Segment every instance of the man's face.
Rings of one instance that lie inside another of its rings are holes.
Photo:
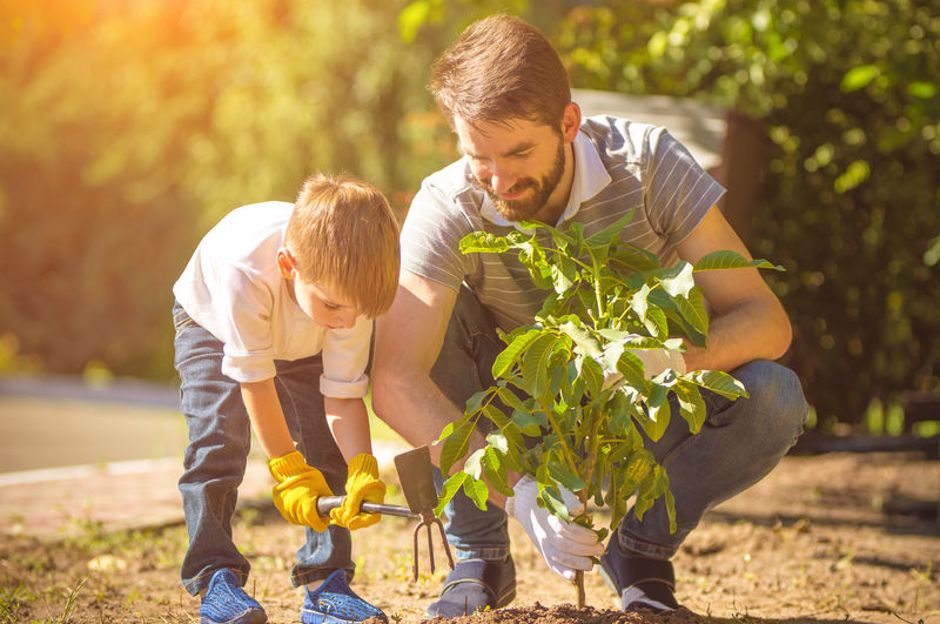
[[[510,221],[533,220],[546,205],[562,178],[565,164],[565,145],[560,129],[537,122],[522,119],[512,120],[506,123],[484,122],[472,126],[457,117],[454,124],[461,148],[468,160],[472,174],[477,184],[487,192],[499,213]]]

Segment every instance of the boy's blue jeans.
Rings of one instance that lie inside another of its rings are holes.
[[[175,333],[175,366],[181,378],[181,408],[187,423],[189,440],[184,459],[184,471],[179,483],[190,544],[182,565],[182,582],[188,592],[195,595],[207,586],[213,572],[224,567],[232,569],[244,583],[251,566],[233,543],[231,521],[235,508],[238,487],[244,476],[250,444],[250,421],[242,399],[239,384],[221,373],[222,343],[192,319],[176,302],[173,309]],[[323,398],[319,391],[322,362],[320,355],[296,361],[277,361],[276,387],[291,435],[308,464],[321,470],[334,493],[343,494],[346,480],[346,464],[326,424]],[[319,533],[306,528],[306,542],[298,551],[291,582],[297,586],[326,578],[334,570],[344,567],[351,575],[354,571],[349,530],[331,525],[326,532]]]
[[[799,380],[792,371],[771,361],[757,360],[742,366],[730,373],[745,385],[751,398],[731,401],[708,391],[702,392],[707,408],[707,420],[699,434],[691,435],[685,420],[680,417],[675,397],[670,396],[673,417],[663,437],[654,443],[646,439],[647,446],[667,471],[675,499],[678,531],[671,535],[664,502],[660,500],[639,520],[629,511],[615,534],[622,549],[655,558],[671,558],[688,535],[712,507],[753,485],[770,472],[801,434],[808,409]],[[505,346],[496,333],[492,316],[464,286],[459,294],[440,355],[432,371],[432,378],[453,403],[461,407],[472,394],[492,384],[491,365],[496,356]],[[510,552],[506,512],[493,505],[481,512],[461,491],[447,507],[447,535],[459,558],[501,559]]]

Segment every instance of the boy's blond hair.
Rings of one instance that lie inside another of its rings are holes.
[[[396,219],[383,194],[370,184],[344,176],[317,174],[306,180],[299,194],[285,232],[285,243],[294,257],[297,272],[304,280],[329,286],[366,316],[373,318],[388,310],[396,294],[400,266],[399,229]]]

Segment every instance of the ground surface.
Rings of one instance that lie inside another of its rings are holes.
[[[897,454],[789,457],[762,483],[710,513],[676,558],[679,599],[691,610],[663,619],[615,613],[618,601],[596,573],[587,575],[587,600],[597,610],[577,611],[561,605],[574,601],[574,588],[547,570],[517,524],[511,523],[514,555],[519,572],[519,595],[511,610],[477,616],[465,622],[629,623],[656,622],[940,622],[940,528],[935,521],[885,513],[884,508],[910,499],[935,500],[940,496],[940,463]],[[76,517],[69,537],[13,535],[0,536],[0,622],[150,622],[187,623],[197,621],[198,604],[179,588],[177,574],[186,541],[185,529],[178,525],[143,531],[112,531],[92,520]],[[392,622],[417,622],[436,595],[443,573],[411,582],[411,527],[405,520],[386,518],[378,526],[354,534],[358,571],[354,588],[387,611]],[[236,541],[255,565],[247,588],[265,605],[272,622],[295,622],[302,596],[289,587],[288,571],[302,532],[283,523],[268,507],[243,509],[235,528]]]

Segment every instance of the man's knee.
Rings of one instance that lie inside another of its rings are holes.
[[[743,383],[749,395],[747,400],[748,411],[761,428],[760,437],[771,443],[775,441],[790,448],[802,432],[808,411],[808,407],[799,378],[792,370],[775,362],[764,360],[756,360],[741,367],[731,373]]]

